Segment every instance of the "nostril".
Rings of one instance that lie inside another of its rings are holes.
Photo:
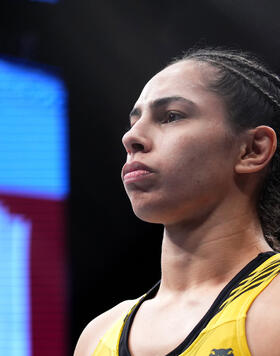
[[[132,149],[136,151],[140,151],[144,150],[144,145],[139,143],[133,143],[132,145]]]

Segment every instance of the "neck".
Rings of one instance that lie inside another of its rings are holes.
[[[165,226],[164,231],[162,249],[162,280],[159,293],[165,293],[180,294],[191,289],[199,289],[218,286],[225,284],[243,267],[260,253],[271,249],[264,239],[261,227],[255,212],[247,212],[243,214],[239,213],[229,219],[212,216],[196,226],[186,223],[175,224],[171,226]]]

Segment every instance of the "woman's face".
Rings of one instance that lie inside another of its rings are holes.
[[[174,224],[196,218],[199,214],[203,214],[223,200],[229,193],[234,180],[234,164],[236,156],[233,137],[229,126],[226,121],[226,110],[222,99],[216,94],[207,89],[207,82],[209,77],[215,74],[215,69],[204,63],[199,63],[192,60],[188,60],[174,64],[155,75],[145,86],[130,115],[131,129],[123,136],[123,143],[127,152],[127,162],[122,171],[122,177],[126,191],[130,199],[135,214],[143,220],[156,223]]]

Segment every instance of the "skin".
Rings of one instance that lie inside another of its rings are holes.
[[[135,316],[129,337],[129,348],[132,356],[158,356],[166,354],[176,347],[185,338],[207,311],[223,287],[251,260],[259,253],[271,250],[264,239],[256,211],[256,196],[268,164],[276,149],[276,134],[270,127],[262,126],[234,135],[227,121],[227,111],[222,99],[208,89],[207,84],[215,74],[215,69],[208,65],[189,60],[169,66],[152,78],[144,88],[131,113],[131,129],[123,136],[123,143],[127,152],[127,162],[141,162],[152,169],[152,173],[135,181],[127,181],[123,174],[125,188],[135,214],[144,221],[164,224],[162,251],[162,280],[158,293],[154,298],[143,303]],[[276,335],[280,330],[280,316],[278,310],[278,297],[280,290],[280,281],[278,277],[257,297],[249,311],[246,326],[248,344],[253,356],[277,355]],[[101,337],[114,321],[129,310],[135,301],[125,301],[92,321],[85,329],[78,342],[74,356],[91,355]]]

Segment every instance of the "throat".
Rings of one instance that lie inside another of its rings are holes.
[[[194,232],[190,235],[183,233],[175,234],[165,229],[162,244],[161,266],[162,272],[162,280],[160,292],[166,291],[176,294],[181,293],[190,289],[196,289],[211,288],[220,287],[228,282],[245,265],[253,259],[260,253],[271,250],[271,249],[264,239],[261,230],[248,228],[244,230],[228,234],[220,234],[216,231],[202,235]]]

